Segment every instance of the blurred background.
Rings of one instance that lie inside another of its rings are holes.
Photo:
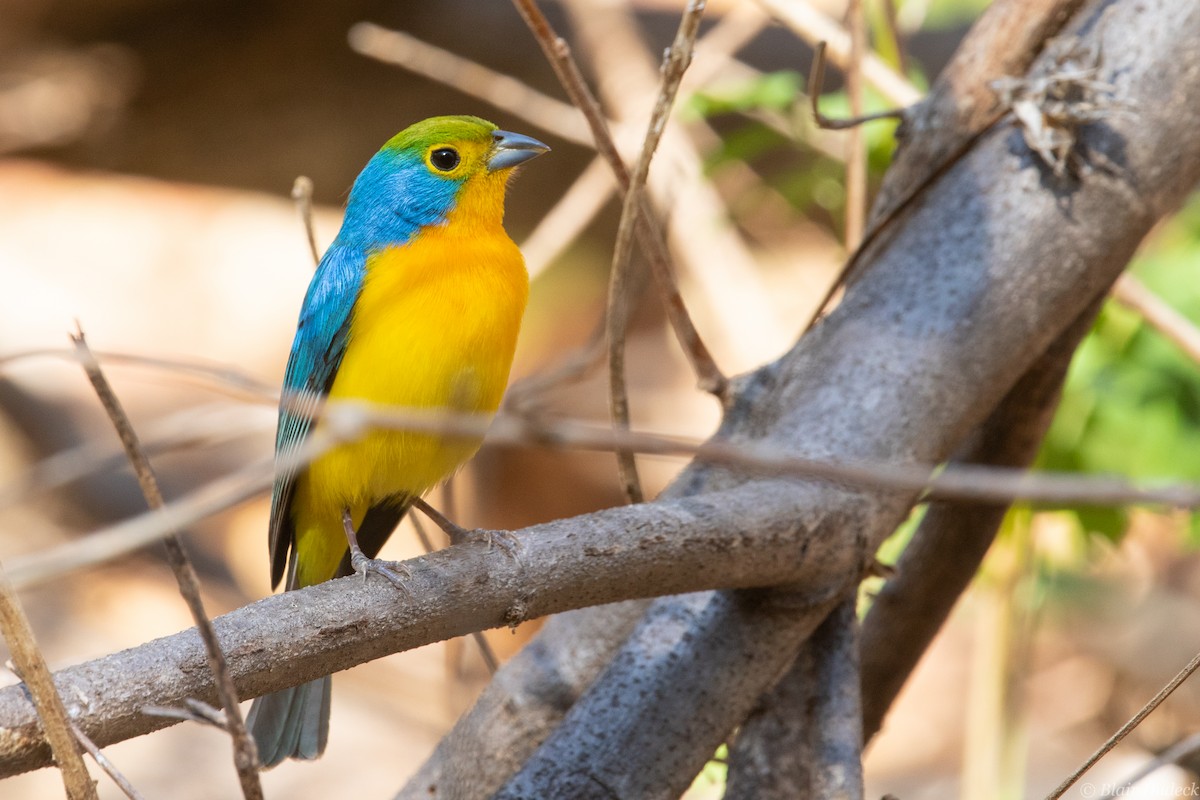
[[[90,0],[0,0],[0,438],[0,560],[50,548],[144,510],[130,471],[102,463],[119,446],[80,369],[68,356],[68,333],[80,323],[154,458],[168,501],[272,452],[276,392],[313,262],[290,190],[298,174],[313,179],[317,245],[333,239],[353,176],[388,137],[414,121],[438,114],[473,113],[548,142],[554,151],[525,170],[509,194],[507,227],[526,252],[534,286],[512,380],[541,413],[603,421],[608,399],[600,371],[532,394],[524,380],[558,366],[587,341],[602,315],[619,204],[542,54],[510,4],[477,2]],[[1189,659],[1200,640],[1195,518],[1189,514],[1014,510],[984,569],[868,753],[869,795],[1019,797],[1052,787]],[[712,2],[697,55],[655,165],[652,190],[664,211],[686,301],[722,367],[732,374],[784,353],[805,325],[844,259],[846,135],[813,129],[804,92],[812,33],[774,22],[756,2]],[[1040,461],[1047,468],[1200,481],[1200,382],[1195,364],[1132,311],[1112,302],[1074,363],[1064,403]],[[269,797],[391,796],[488,680],[476,645],[465,641],[438,644],[368,664],[338,676],[330,748],[320,762],[283,766],[263,776]],[[190,620],[157,547],[21,594],[52,668],[84,661],[188,627]],[[461,524],[513,528],[621,503],[611,455],[487,446],[437,503]],[[681,3],[667,0],[561,0],[545,10],[576,51],[632,161],[654,98],[657,60],[674,33]],[[635,428],[705,438],[719,419],[715,402],[700,393],[650,291],[633,321],[628,356]],[[234,797],[236,783],[224,734],[188,723],[105,750],[147,797]],[[867,0],[866,25],[880,57],[920,89],[936,76],[985,0]],[[259,498],[199,524],[185,534],[214,615],[267,595],[266,499]],[[1190,279],[1200,231],[1200,205],[1193,205],[1153,235],[1133,271],[1189,319],[1200,318],[1200,283]],[[1087,780],[1113,783],[1196,730],[1200,696],[1188,684]],[[6,799],[61,795],[58,773],[44,770],[3,782]],[[55,455],[87,476],[49,491],[29,487],[31,469]],[[892,152],[892,123],[864,128],[872,187]],[[657,492],[683,464],[667,458],[640,461],[647,489]],[[502,659],[526,642],[537,623],[486,635]],[[1194,778],[1169,766],[1137,786],[1148,798]],[[720,797],[722,768],[716,762],[697,779],[690,798]],[[383,554],[402,559],[422,551],[406,522]],[[832,75],[821,108],[832,117],[848,113],[849,101]],[[843,0],[795,3],[839,25],[847,12]],[[870,110],[895,105],[869,89]],[[102,778],[101,797],[121,796]]]

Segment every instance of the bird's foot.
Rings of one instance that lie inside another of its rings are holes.
[[[494,546],[500,548],[511,558],[519,564],[521,563],[519,556],[520,541],[510,532],[506,531],[482,529],[466,529],[454,523],[419,497],[413,504],[445,532],[452,545],[457,545],[478,542],[486,542],[490,551]]]
[[[343,523],[349,547],[350,557],[350,564],[356,574],[360,576],[365,584],[369,573],[373,572],[385,578],[395,587],[405,592],[411,596],[412,593],[404,581],[411,578],[411,572],[402,562],[390,561],[367,557],[360,548],[349,511],[343,511]]]
[[[412,577],[411,572],[402,562],[368,558],[361,550],[351,552],[350,563],[355,572],[365,583],[369,573],[375,573],[385,578],[395,587],[411,595],[411,591],[405,582]]]
[[[450,536],[452,545],[479,542],[486,543],[490,552],[493,547],[497,547],[520,565],[521,561],[519,557],[520,541],[514,534],[508,531],[483,529],[482,528],[468,530],[460,528],[455,534]]]

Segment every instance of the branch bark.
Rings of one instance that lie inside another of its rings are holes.
[[[896,573],[883,587],[865,618],[862,638],[863,732],[867,742],[879,731],[887,711],[980,566],[1010,505],[1006,504],[955,505],[936,502],[930,506],[896,566]],[[1058,404],[1062,383],[1076,347],[1091,326],[1103,300],[1096,300],[1022,378],[982,426],[957,453],[953,461],[1001,466],[1029,466],[1035,457]]]
[[[796,500],[806,495],[805,485],[778,481],[771,485],[748,484],[703,496],[614,509],[516,531],[520,561],[485,543],[456,546],[406,562],[412,573],[406,595],[385,582],[348,578],[273,596],[212,621],[240,697],[248,699],[406,649],[565,610],[666,593],[684,593],[712,587],[820,581],[822,574],[844,572],[843,553],[826,548],[816,530],[800,535],[813,541],[796,548],[797,520],[805,517]],[[194,628],[56,673],[55,680],[74,722],[100,747],[168,726],[176,721],[143,713],[144,706],[180,707],[190,697],[214,705],[216,697],[202,644]],[[21,686],[0,688],[0,778],[48,765],[50,754],[28,696]],[[796,557],[779,558],[783,549],[792,550]]]
[[[1090,125],[1081,140],[1094,168],[1079,181],[1056,181],[1008,125],[985,132],[918,202],[889,240],[878,244],[842,305],[772,370],[762,370],[749,381],[771,384],[766,397],[738,383],[739,400],[755,400],[755,421],[728,419],[722,433],[730,439],[768,437],[810,454],[926,461],[947,458],[968,430],[981,422],[1046,348],[1114,281],[1153,222],[1177,206],[1197,181],[1197,143],[1190,130],[1197,120],[1200,62],[1187,44],[1200,30],[1200,10],[1182,0],[1163,0],[1144,6],[1130,2],[1094,2],[1072,22],[1075,34],[1096,44],[1109,60],[1099,77],[1115,84],[1120,99],[1143,112]],[[821,592],[811,583],[800,592],[810,611],[784,619],[769,605],[755,609],[731,597],[705,602],[692,598],[657,601],[614,661],[512,784],[537,796],[553,796],[562,787],[596,796],[615,788],[631,796],[665,796],[678,792],[743,716],[752,699],[775,679],[819,609]],[[913,498],[860,494],[861,526],[824,528],[860,561],[892,530]],[[678,638],[656,643],[688,670],[665,670],[639,633],[665,629],[670,621]],[[648,703],[630,716],[604,713],[632,690]],[[546,753],[578,766],[566,774],[538,770],[549,762]],[[721,710],[695,701],[704,696],[721,696]],[[821,590],[849,577],[830,574]],[[827,495],[812,510],[835,506]]]
[[[855,596],[850,596],[831,613],[805,645],[792,668],[766,696],[761,706],[744,721],[731,748],[725,800],[787,800],[804,797],[838,800],[859,800],[863,797],[862,752],[862,711],[859,690],[859,648]]]
[[[722,587],[783,586],[787,589],[693,594],[655,602],[609,665],[542,747],[579,755],[589,777],[587,798],[604,786],[626,786],[629,796],[665,796],[685,785],[779,675],[913,502],[915,492],[852,490],[820,482],[750,478],[731,469],[693,465],[662,500],[518,531],[524,567],[483,545],[456,547],[413,561],[412,598],[383,585],[347,579],[273,597],[220,618],[215,624],[240,693],[251,697],[401,649],[553,611],[636,597]],[[1084,38],[1102,41],[1107,60],[1099,78],[1116,83],[1119,99],[1138,110],[1085,128],[1083,142],[1094,169],[1078,181],[1057,181],[1007,125],[990,130],[914,204],[891,236],[873,248],[842,304],[782,359],[736,381],[719,438],[736,443],[764,441],[810,458],[929,463],[949,457],[1039,357],[1115,279],[1152,223],[1176,207],[1200,177],[1200,79],[1200,7],[1187,0],[1096,0],[1072,25]],[[198,636],[189,631],[58,673],[58,685],[88,736],[101,745],[170,724],[141,714],[142,704],[174,705],[186,697],[215,699]],[[49,763],[32,708],[19,688],[0,689],[0,776]],[[570,663],[569,637],[553,626],[537,640],[546,658]],[[632,723],[602,710],[632,689],[645,693]],[[538,773],[532,796],[555,796],[554,775]],[[585,746],[601,735],[607,744],[589,754]],[[667,669],[666,652],[687,669]],[[439,758],[460,757],[448,747]]]

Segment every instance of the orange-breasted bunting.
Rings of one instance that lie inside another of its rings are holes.
[[[326,398],[460,412],[495,413],[506,386],[528,293],[528,277],[522,256],[502,226],[506,185],[516,167],[549,149],[545,144],[473,116],[427,118],[396,135],[371,159],[352,186],[341,230],[322,258],[306,294],[286,370],[276,438],[276,459],[291,458],[320,422],[319,411]],[[392,430],[376,430],[326,452],[293,475],[281,470],[273,489],[269,541],[273,587],[286,575],[286,590],[297,589],[353,572],[343,518],[348,515],[364,555],[373,558],[414,500],[449,476],[479,448],[480,440]],[[264,766],[273,766],[288,757],[314,759],[324,751],[328,733],[331,682],[328,676],[256,699],[247,718]]]

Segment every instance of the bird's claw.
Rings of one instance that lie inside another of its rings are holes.
[[[402,562],[390,561],[368,558],[360,551],[351,555],[350,563],[355,572],[365,584],[369,573],[375,573],[385,578],[395,587],[412,596],[412,592],[405,582],[412,577],[411,572]]]
[[[502,530],[476,529],[469,530],[460,528],[453,532],[447,532],[452,545],[456,545],[480,542],[487,544],[489,553],[494,546],[502,550],[520,566],[521,560],[519,556],[520,540],[511,532]]]

